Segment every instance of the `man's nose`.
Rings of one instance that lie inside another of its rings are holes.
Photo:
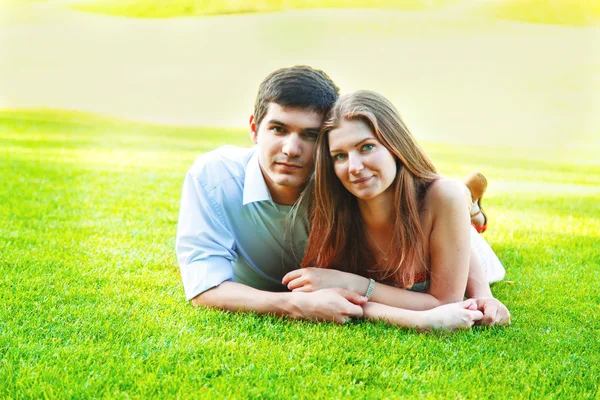
[[[282,151],[285,154],[289,157],[299,157],[302,153],[302,144],[299,135],[293,133],[288,135],[283,146]]]
[[[350,174],[356,175],[362,171],[364,167],[360,156],[360,155],[355,154],[351,153],[348,156],[348,167]]]

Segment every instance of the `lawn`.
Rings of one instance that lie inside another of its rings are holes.
[[[269,12],[322,8],[367,8],[397,10],[437,10],[458,7],[465,12],[481,16],[535,23],[582,26],[600,24],[600,3],[596,0],[490,0],[484,1],[462,0],[259,0],[173,0],[166,2],[159,0],[40,0],[48,1],[85,11],[110,15],[147,18],[159,18],[229,14]],[[16,0],[20,1],[41,1],[39,0]]]
[[[465,147],[424,143],[442,173],[459,177],[477,167],[487,174],[491,186],[485,203],[492,223],[485,235],[507,268],[506,280],[495,285],[492,292],[511,309],[513,324],[507,328],[476,328],[455,333],[421,333],[363,321],[341,326],[282,320],[274,317],[227,313],[192,307],[185,301],[174,252],[179,196],[184,174],[197,155],[223,143],[250,145],[244,130],[163,127],[106,119],[87,114],[37,110],[0,112],[0,173],[3,189],[0,194],[0,398],[180,397],[233,398],[408,398],[542,397],[597,398],[600,379],[600,162],[597,149],[578,150]]]

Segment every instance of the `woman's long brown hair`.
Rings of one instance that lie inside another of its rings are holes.
[[[339,98],[328,115],[316,145],[315,174],[312,180],[313,190],[307,192],[311,199],[309,209],[311,228],[305,256],[301,267],[333,268],[381,280],[390,280],[403,288],[412,286],[416,273],[426,266],[425,241],[419,217],[422,202],[429,185],[439,177],[432,163],[411,134],[393,105],[381,95],[368,91],[359,91]],[[387,255],[388,265],[375,265],[375,259],[368,244],[365,227],[361,216],[356,197],[346,190],[335,174],[332,158],[329,153],[329,132],[339,127],[343,120],[362,120],[369,126],[376,137],[395,157],[397,165],[397,173],[393,184],[394,188],[393,205],[394,231],[391,244],[392,254]]]

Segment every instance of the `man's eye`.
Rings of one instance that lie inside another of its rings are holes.
[[[362,150],[364,151],[368,151],[372,150],[375,146],[372,144],[364,144],[366,145],[362,146]]]
[[[345,154],[339,153],[333,156],[334,161],[340,161],[345,159]]]
[[[276,126],[272,127],[272,130],[278,133],[280,133],[284,132],[284,128],[280,126]]]
[[[307,139],[311,141],[315,141],[318,137],[318,133],[305,133],[304,136]]]

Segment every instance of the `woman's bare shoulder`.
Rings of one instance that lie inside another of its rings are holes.
[[[457,207],[467,207],[467,194],[465,185],[463,183],[456,180],[442,177],[433,182],[428,189],[424,199],[424,207],[433,211],[448,207],[452,208]]]

